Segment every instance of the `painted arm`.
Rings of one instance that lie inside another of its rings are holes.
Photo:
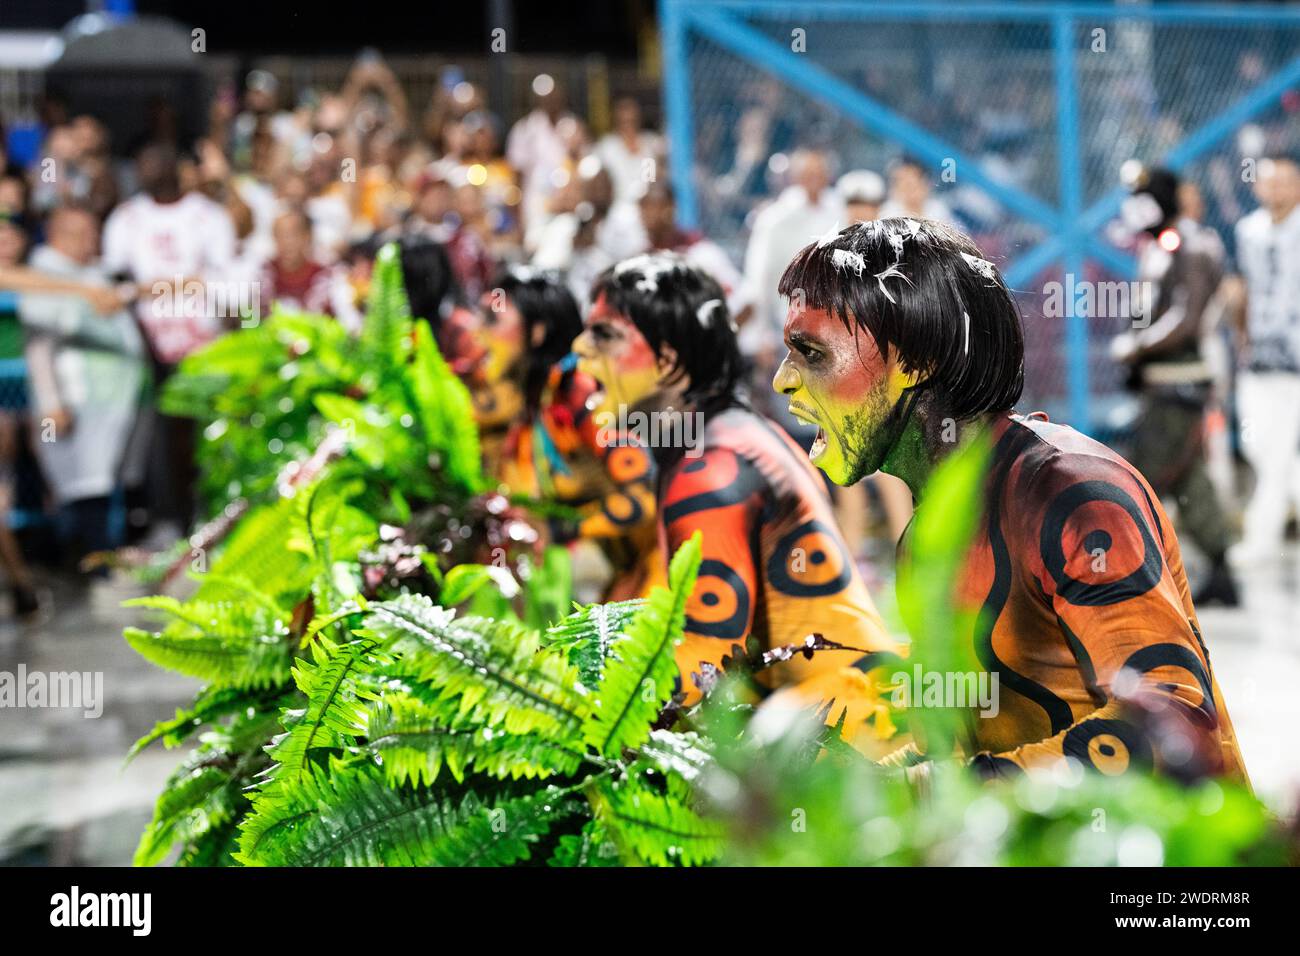
[[[698,700],[701,694],[692,676],[699,673],[704,662],[721,668],[723,656],[731,656],[733,645],[744,647],[753,627],[756,603],[761,598],[761,560],[756,539],[766,481],[751,463],[727,448],[714,448],[695,458],[684,458],[675,465],[665,484],[661,517],[669,556],[698,530],[702,532],[703,558],[695,589],[686,607],[685,637],[677,650],[677,661],[688,705]]]
[[[1135,709],[1164,709],[1194,741],[1217,753],[1226,719],[1194,617],[1189,617],[1181,590],[1167,563],[1164,539],[1173,533],[1145,486],[1118,462],[1095,459],[1087,475],[1045,464],[1029,500],[1036,502],[1015,532],[1019,539],[1012,549],[1035,575],[1097,707],[1043,739],[1000,753],[975,755],[974,766],[990,775],[1055,761],[1064,755],[1110,776],[1150,761],[1151,740],[1131,719]]]

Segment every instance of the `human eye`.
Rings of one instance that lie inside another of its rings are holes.
[[[820,349],[803,339],[792,342],[792,346],[808,364],[813,365],[817,364],[824,359],[824,354]]]

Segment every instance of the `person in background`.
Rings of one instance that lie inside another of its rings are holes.
[[[20,378],[12,377],[0,389],[0,563],[7,574],[14,617],[28,621],[39,613],[41,606],[34,579],[9,524],[9,513],[14,504],[15,466],[19,451],[22,420],[27,408],[27,390]],[[21,365],[23,358],[23,335],[17,312],[18,297],[0,290],[0,361]],[[21,265],[26,252],[27,236],[14,218],[0,213],[0,275]]]
[[[625,233],[609,217],[613,202],[613,182],[595,156],[589,156],[577,165],[574,173],[552,197],[549,204],[550,218],[540,232],[531,264],[533,268],[558,271],[564,274],[575,301],[585,301],[594,280],[603,270],[616,261],[627,246]]]
[[[926,167],[916,159],[904,157],[892,163],[889,170],[890,194],[880,209],[878,218],[906,217],[947,222],[953,222],[952,213],[946,203],[932,195],[932,182]]]
[[[798,149],[790,156],[790,184],[775,200],[756,215],[744,261],[744,274],[753,308],[752,319],[741,326],[739,342],[743,354],[752,360],[760,378],[768,378],[775,366],[785,305],[775,290],[782,271],[793,255],[810,240],[844,225],[845,211],[840,197],[831,186],[830,162],[825,152],[813,149]]]
[[[262,269],[258,291],[263,314],[269,314],[274,303],[290,311],[333,314],[334,272],[313,258],[311,222],[304,211],[292,209],[278,215],[273,225],[274,254]]]
[[[451,237],[456,227],[452,216],[453,200],[453,189],[445,176],[435,167],[429,167],[417,180],[412,208],[402,227],[403,235],[418,235],[445,244]]]
[[[292,114],[280,108],[280,86],[276,76],[265,70],[258,69],[250,72],[245,79],[243,108],[234,119],[229,128],[230,142],[223,144],[236,170],[247,171],[252,167],[257,138],[263,135],[285,147],[290,147],[298,131]]]
[[[1170,171],[1158,168],[1140,171],[1122,216],[1131,228],[1144,232],[1139,249],[1139,277],[1155,291],[1139,326],[1118,336],[1112,343],[1111,356],[1130,367],[1132,380],[1141,392],[1142,408],[1130,452],[1131,461],[1160,495],[1173,497],[1178,503],[1180,524],[1210,561],[1210,570],[1191,600],[1200,606],[1215,602],[1235,607],[1240,601],[1236,585],[1227,563],[1228,529],[1225,513],[1206,470],[1205,411],[1211,393],[1212,375],[1200,352],[1204,318],[1224,274],[1222,244],[1190,221],[1180,220],[1177,196],[1178,177]]]
[[[657,180],[661,171],[665,144],[660,134],[643,129],[641,107],[634,97],[621,97],[613,104],[613,129],[596,143],[595,153],[613,180],[614,203],[635,204],[643,197],[649,184]]]
[[[883,178],[872,170],[860,169],[850,171],[842,175],[836,182],[835,189],[844,205],[848,225],[880,218],[882,207],[886,199],[886,187]]]
[[[686,262],[704,271],[717,281],[725,293],[728,310],[738,325],[744,325],[753,310],[750,290],[742,276],[722,248],[698,232],[681,230],[677,225],[675,195],[671,185],[666,182],[655,181],[647,186],[639,204],[642,221],[648,238],[651,251],[666,251],[679,253]]]
[[[25,329],[33,419],[43,426],[35,450],[59,513],[57,522],[66,554],[75,559],[121,545],[123,529],[118,526],[111,498],[125,486],[137,484],[142,476],[126,472],[128,440],[137,418],[145,375],[145,350],[137,325],[125,309],[112,316],[98,316],[80,296],[24,294],[19,312]],[[32,251],[30,266],[48,275],[93,283],[105,283],[108,278],[96,261],[99,241],[98,221],[89,209],[69,205],[55,209],[48,220],[46,244]]]
[[[1231,552],[1234,563],[1244,566],[1274,563],[1280,558],[1289,505],[1300,515],[1300,268],[1300,157],[1279,154],[1259,162],[1254,190],[1260,206],[1236,225],[1237,263],[1244,279],[1245,297],[1238,320],[1240,372],[1236,391],[1243,452],[1255,470],[1256,486],[1246,508],[1243,542]]]
[[[519,173],[522,189],[522,211],[525,233],[525,244],[530,250],[536,246],[535,236],[549,218],[547,207],[551,196],[558,187],[557,175],[565,170],[569,159],[566,128],[576,125],[577,119],[567,110],[562,92],[551,76],[542,73],[533,80],[534,108],[512,126],[507,138],[506,159]]]
[[[422,237],[408,236],[399,241],[400,266],[412,316],[426,320],[440,346],[444,341],[443,322],[454,308],[468,301],[458,281],[456,270],[447,250],[440,244]],[[368,252],[368,261],[373,261],[375,249]]]
[[[149,144],[137,155],[137,171],[142,190],[111,213],[103,231],[104,266],[110,275],[129,278],[142,294],[136,308],[152,358],[155,385],[161,386],[184,356],[216,337],[223,322],[238,322],[248,291],[230,280],[234,270],[236,236],[232,221],[225,209],[199,192],[182,192],[177,155],[168,145]],[[170,547],[193,521],[194,421],[153,412],[151,420],[149,498],[155,520],[148,547]]]
[[[469,301],[475,301],[488,286],[498,266],[492,253],[492,231],[488,218],[482,188],[467,181],[457,186],[453,194],[453,208],[458,224],[445,244],[459,283]]]

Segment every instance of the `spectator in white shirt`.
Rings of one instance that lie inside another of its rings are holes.
[[[168,368],[196,348],[214,338],[220,328],[219,318],[208,304],[218,304],[228,314],[238,302],[237,290],[222,287],[232,270],[235,256],[235,232],[229,214],[217,203],[196,192],[181,194],[176,155],[168,146],[150,145],[141,150],[136,163],[142,191],[122,204],[109,217],[104,230],[104,264],[109,273],[125,275],[145,292],[137,311],[156,359]],[[224,317],[239,318],[236,310]]]
[[[1236,225],[1237,263],[1245,283],[1245,317],[1240,358],[1242,367],[1237,386],[1237,405],[1244,454],[1255,470],[1256,485],[1246,510],[1242,543],[1230,553],[1235,564],[1246,565],[1278,561],[1290,505],[1300,513],[1300,260],[1300,160],[1292,156],[1274,156],[1258,163],[1255,194],[1261,205]]]
[[[650,183],[639,204],[641,217],[652,251],[676,251],[690,264],[703,270],[715,279],[724,291],[729,313],[739,325],[748,320],[753,308],[748,289],[739,271],[722,248],[699,233],[680,229],[676,221],[675,195],[670,185],[662,182]]]
[[[755,218],[744,261],[744,276],[754,309],[752,318],[743,325],[739,337],[742,352],[754,360],[760,371],[775,367],[786,311],[786,303],[777,291],[779,279],[793,256],[809,242],[835,228],[846,225],[844,203],[831,186],[830,164],[827,155],[819,150],[801,149],[792,154],[789,168],[791,183],[773,202],[759,211]]]
[[[549,218],[547,205],[553,193],[567,181],[561,174],[565,173],[568,160],[568,144],[563,123],[576,124],[576,118],[565,109],[562,94],[551,77],[543,74],[534,79],[533,88],[536,99],[534,109],[515,123],[508,134],[506,153],[508,162],[519,172],[522,182],[522,206],[526,229],[534,233]]]
[[[197,192],[181,193],[176,152],[167,145],[154,144],[143,147],[137,158],[138,179],[143,190],[111,213],[104,230],[104,267],[109,274],[127,276],[143,293],[136,310],[151,350],[156,382],[160,386],[184,356],[217,336],[223,318],[235,322],[254,297],[251,284],[230,280],[235,271],[235,230],[226,209]],[[147,546],[169,547],[195,519],[192,492],[195,470],[194,421],[151,413],[143,424],[150,430],[149,494],[155,525]]]
[[[641,107],[633,97],[623,97],[615,102],[613,110],[614,129],[598,141],[595,151],[613,181],[615,203],[637,203],[645,193],[648,185],[658,179],[664,151],[663,139],[659,134],[642,129]]]

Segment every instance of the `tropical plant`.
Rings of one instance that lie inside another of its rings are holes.
[[[529,537],[508,501],[483,489],[468,397],[439,355],[425,324],[408,315],[395,253],[380,253],[370,308],[352,359],[325,317],[275,315],[263,326],[235,333],[188,360],[168,393],[169,409],[208,415],[203,453],[217,517],[196,533],[191,575],[199,587],[188,601],[156,596],[129,602],[168,619],[160,630],[127,629],[126,640],[148,660],[206,682],[191,706],[156,726],[131,753],[159,740],[171,747],[198,741],[164,788],[136,855],[137,864],[156,864],[175,852],[181,864],[503,863],[526,859],[589,865],[619,859],[660,863],[698,863],[717,855],[719,827],[692,811],[689,781],[706,755],[693,736],[657,724],[676,687],[673,653],[700,558],[698,540],[685,546],[672,562],[669,585],[642,601],[570,609],[568,569],[563,549],[524,549],[506,562],[468,560]],[[276,365],[288,349],[298,367],[287,375]],[[315,411],[293,417],[304,402]]]

